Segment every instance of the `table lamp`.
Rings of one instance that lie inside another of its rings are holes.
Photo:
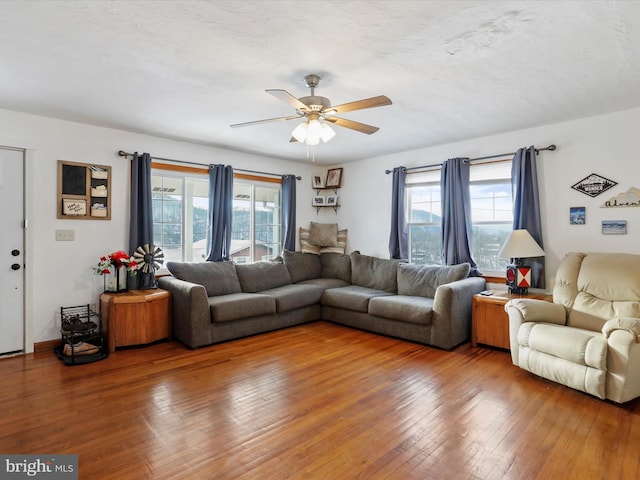
[[[509,292],[513,294],[526,295],[531,284],[531,270],[530,266],[524,264],[523,259],[543,256],[546,254],[525,228],[517,230],[513,230],[498,254],[499,257],[512,259],[514,265],[508,265],[506,273],[506,283],[509,287]]]

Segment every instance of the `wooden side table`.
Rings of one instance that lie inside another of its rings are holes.
[[[509,350],[510,348],[508,315],[504,310],[505,305],[510,299],[525,298],[552,301],[552,295],[538,294],[519,295],[511,294],[506,290],[492,290],[493,294],[489,296],[478,294],[474,295],[472,303],[472,326],[471,343],[473,347],[479,344],[487,345]]]
[[[169,292],[161,289],[151,289],[149,290],[130,290],[119,294],[103,293],[100,297],[100,311],[102,315],[104,331],[106,329],[109,352],[114,352],[117,347],[148,344],[160,340],[170,338],[171,334],[171,327],[170,304],[171,296]]]

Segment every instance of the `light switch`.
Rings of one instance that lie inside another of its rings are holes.
[[[74,241],[75,239],[75,230],[56,230],[56,241]]]

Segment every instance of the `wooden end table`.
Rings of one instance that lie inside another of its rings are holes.
[[[479,344],[510,350],[509,329],[509,323],[508,316],[504,309],[505,304],[510,300],[519,298],[534,299],[552,301],[552,296],[545,294],[533,294],[521,295],[511,294],[506,290],[490,290],[494,293],[489,296],[478,294],[474,295],[472,303],[472,324],[471,343],[473,347]]]
[[[126,292],[114,294],[104,292],[100,297],[100,311],[102,315],[103,327],[107,334],[107,341],[110,352],[114,352],[117,347],[148,344],[171,337],[171,319],[170,308],[171,294],[167,291],[160,289],[150,289],[148,290],[130,290]]]

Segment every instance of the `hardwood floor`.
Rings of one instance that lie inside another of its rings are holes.
[[[78,453],[80,479],[334,479],[634,479],[640,477],[640,403],[636,401],[620,406],[538,378],[513,366],[507,352],[466,345],[449,352],[326,323],[318,322],[192,351],[176,342],[114,352],[104,361],[80,366],[65,366],[49,351],[0,360],[1,394],[0,453]]]

